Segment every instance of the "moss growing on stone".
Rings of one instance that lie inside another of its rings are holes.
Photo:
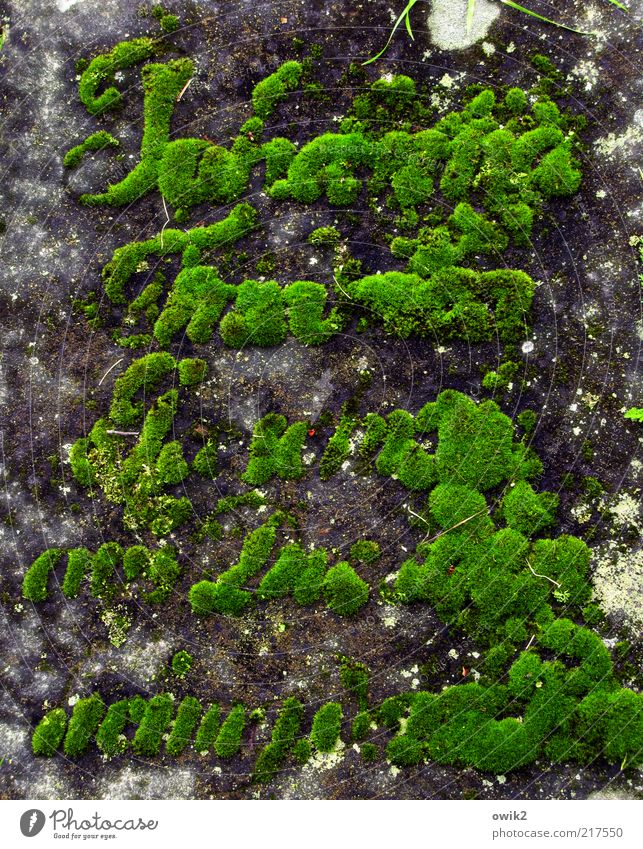
[[[48,711],[35,728],[32,737],[32,750],[35,756],[42,756],[51,757],[55,754],[63,739],[67,726],[67,716],[64,710],[60,708],[56,708]]]
[[[195,739],[195,750],[200,754],[206,754],[213,749],[219,731],[221,720],[221,712],[219,704],[213,704],[207,710],[199,726]]]
[[[48,595],[48,584],[50,575],[62,557],[64,553],[62,549],[56,548],[50,548],[39,555],[26,572],[23,580],[22,589],[22,593],[23,597],[33,602],[41,602],[47,599]]]
[[[115,148],[119,146],[119,142],[109,133],[105,131],[98,131],[87,137],[82,143],[71,148],[64,156],[63,163],[67,168],[74,168],[78,166],[88,151],[98,151],[103,150],[109,147]]]
[[[313,719],[310,737],[311,741],[318,751],[325,753],[333,751],[340,736],[343,713],[341,705],[336,702],[329,702],[318,709]]]
[[[361,579],[354,569],[346,562],[340,562],[329,569],[325,576],[323,588],[325,598],[331,610],[341,616],[351,616],[355,614],[367,603],[369,596],[369,585]]]
[[[146,704],[140,723],[133,740],[132,747],[136,755],[151,757],[159,754],[163,740],[163,736],[171,722],[174,710],[172,697],[168,694],[159,694],[151,698]]]
[[[104,702],[96,693],[87,698],[80,699],[76,702],[68,725],[63,748],[66,756],[74,758],[83,754],[88,747],[90,742],[106,712],[106,708]]]
[[[96,734],[96,744],[105,757],[113,757],[124,752],[129,744],[124,732],[127,725],[130,720],[130,699],[126,698],[110,704]]]
[[[201,718],[202,710],[200,702],[194,696],[186,696],[179,705],[176,717],[170,735],[166,742],[165,749],[168,755],[176,757],[183,752],[189,743],[193,732]]]
[[[271,742],[258,754],[253,773],[254,780],[258,782],[266,782],[272,779],[282,766],[288,754],[293,748],[300,730],[303,717],[303,706],[300,701],[293,697],[286,699],[274,725],[271,737]]]
[[[122,94],[112,85],[115,73],[144,61],[154,55],[156,48],[155,42],[148,38],[140,38],[121,42],[110,51],[94,58],[82,73],[79,83],[79,95],[88,112],[93,115],[118,108],[122,105]],[[99,95],[99,89],[107,83],[107,88]]]
[[[241,744],[241,738],[246,722],[246,714],[244,706],[240,704],[232,708],[219,730],[214,746],[216,754],[220,757],[228,758],[233,756],[239,751]]]
[[[261,485],[275,475],[283,479],[297,480],[303,476],[304,471],[301,457],[301,453],[308,429],[307,422],[297,422],[289,426],[284,416],[270,412],[255,425],[250,451],[250,458],[247,468],[241,477],[245,482],[254,486]]]
[[[302,72],[302,67],[300,63],[295,61],[289,61],[280,66],[275,72],[257,84],[252,91],[252,102],[255,115],[262,119],[268,118],[273,112],[279,102],[285,99],[287,93],[295,90],[300,83]]]

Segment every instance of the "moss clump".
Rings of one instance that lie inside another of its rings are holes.
[[[105,714],[106,710],[104,702],[96,693],[91,696],[77,701],[74,706],[72,715],[69,721],[63,747],[66,756],[75,758],[84,753]]]
[[[288,754],[293,748],[303,720],[303,705],[294,696],[285,700],[272,732],[271,741],[259,754],[256,761],[253,774],[254,780],[258,782],[267,782],[279,771]]]
[[[150,256],[154,254],[164,257],[176,254],[183,254],[186,250],[195,249],[199,252],[225,246],[229,247],[253,229],[256,225],[256,210],[247,204],[239,204],[233,208],[225,219],[206,226],[195,227],[186,231],[167,228],[163,233],[144,241],[130,243],[115,250],[111,260],[103,267],[104,290],[111,302],[115,304],[126,303],[124,288],[131,277]]]
[[[195,750],[202,755],[207,753],[213,749],[220,728],[221,720],[221,712],[219,704],[213,704],[207,710],[199,726],[195,739]]]
[[[144,356],[134,361],[122,375],[115,382],[110,408],[110,417],[115,424],[120,427],[127,427],[139,420],[143,412],[143,402],[134,402],[134,396],[141,390],[147,395],[157,388],[165,377],[174,371],[177,364],[173,356],[165,352],[155,352]]]
[[[159,168],[165,149],[169,142],[171,119],[173,114],[176,98],[194,73],[194,64],[188,59],[178,59],[162,64],[149,64],[144,66],[141,72],[144,91],[144,123],[140,161],[119,183],[109,185],[103,194],[86,194],[81,196],[81,202],[91,205],[101,205],[124,206],[134,202],[156,187],[159,177]],[[91,66],[85,74],[90,74]],[[105,97],[106,91],[99,100]]]
[[[436,272],[426,280],[415,273],[387,272],[362,278],[349,284],[348,292],[355,301],[370,311],[373,317],[383,323],[385,331],[405,338],[416,335],[446,340],[467,337],[472,343],[492,339],[497,332],[503,341],[511,341],[523,334],[535,287],[533,282],[524,272],[503,270],[479,273],[468,269],[459,268]]]
[[[286,336],[286,326],[282,303],[282,293],[279,284],[274,281],[264,281],[246,280],[237,287],[235,309],[223,317],[219,328],[222,340],[230,347],[241,348],[249,344],[264,346],[273,346],[282,343]]]
[[[144,61],[153,56],[156,50],[155,42],[148,38],[140,38],[118,43],[110,52],[95,57],[82,73],[79,83],[79,95],[88,112],[92,115],[96,115],[102,112],[119,108],[122,104],[122,95],[113,85],[115,73]],[[105,83],[107,87],[99,96],[98,91]]]
[[[250,579],[260,571],[267,561],[276,539],[276,530],[283,518],[281,514],[275,513],[268,521],[247,535],[244,541],[238,562],[220,575],[216,582],[210,581],[202,581],[192,586],[189,593],[189,599],[193,612],[199,615],[208,615],[214,612],[225,615],[240,616],[253,601],[253,594],[245,589]]]
[[[65,155],[63,162],[64,166],[68,168],[74,168],[79,165],[87,151],[99,151],[110,147],[115,148],[119,146],[119,142],[109,133],[105,131],[99,131],[87,137],[82,143],[71,148]]]
[[[68,598],[76,598],[79,594],[81,585],[90,572],[92,565],[92,556],[90,551],[83,547],[70,550],[68,556],[67,566],[64,577],[62,587],[63,594]]]
[[[368,705],[368,697],[369,675],[368,669],[364,663],[345,657],[340,657],[340,678],[342,685],[346,688],[347,692],[355,698],[362,714],[366,713]]]
[[[350,453],[350,437],[354,430],[357,424],[356,418],[352,416],[344,414],[330,439],[322,456],[319,467],[319,475],[321,480],[327,480],[339,471]]]
[[[39,555],[26,572],[23,580],[22,589],[22,593],[23,597],[33,602],[41,602],[46,600],[48,596],[48,584],[50,574],[63,556],[63,550],[58,548],[50,548]]]
[[[226,758],[231,757],[239,751],[241,744],[241,738],[246,722],[246,714],[244,706],[240,704],[233,707],[221,726],[215,742],[215,751],[218,756]]]
[[[192,467],[202,478],[213,479],[218,475],[219,468],[218,457],[218,446],[216,441],[208,439],[204,445],[196,454],[192,463]]]
[[[536,493],[527,481],[518,481],[513,488],[509,489],[502,502],[502,512],[508,526],[517,530],[527,536],[532,536],[550,527],[555,523],[558,498],[556,494],[547,492]]]
[[[171,666],[173,671],[178,677],[183,678],[191,669],[193,662],[193,658],[189,653],[184,650],[181,650],[172,656]]]
[[[302,65],[294,60],[285,63],[272,74],[256,85],[252,92],[252,102],[255,115],[262,119],[268,118],[273,112],[279,102],[285,99],[287,93],[295,90],[299,85],[302,73]]]
[[[190,696],[186,696],[179,705],[175,721],[165,747],[165,751],[172,756],[177,756],[182,753],[189,743],[192,734],[198,723],[202,713],[202,708],[200,702],[194,697]]]
[[[357,541],[351,545],[350,552],[350,560],[370,565],[378,561],[381,555],[381,549],[377,542],[370,540],[363,539]]]
[[[341,705],[335,702],[329,702],[318,709],[313,719],[310,737],[311,741],[318,751],[325,753],[333,751],[340,736],[343,713]]]
[[[32,737],[32,750],[35,756],[42,756],[51,757],[55,754],[63,739],[67,726],[67,715],[64,710],[60,708],[56,708],[47,712],[35,728]]]
[[[96,735],[96,744],[104,756],[112,757],[124,752],[129,744],[124,734],[124,730],[130,719],[130,699],[126,698],[110,704],[106,714],[99,726]]]
[[[170,724],[174,712],[173,699],[169,694],[159,694],[151,698],[146,704],[140,723],[133,740],[132,747],[135,755],[151,757],[159,754],[163,740],[163,735]]]
[[[315,246],[336,246],[339,242],[341,237],[339,232],[335,227],[330,226],[326,227],[321,227],[317,228],[310,233],[307,239],[309,243]]]
[[[275,475],[283,479],[296,480],[302,477],[304,472],[301,453],[309,425],[305,422],[298,422],[288,426],[284,416],[270,412],[255,425],[250,451],[250,458],[247,468],[241,477],[245,482],[254,486],[261,485]]]
[[[358,612],[367,602],[369,597],[369,587],[347,562],[340,562],[329,569],[325,576],[323,588],[325,598],[331,610],[335,613],[342,616],[351,616]]]
[[[206,378],[208,371],[207,363],[203,359],[197,358],[185,358],[178,363],[179,382],[181,386],[192,387],[200,385]]]
[[[316,345],[323,344],[335,335],[344,325],[344,320],[335,308],[331,309],[325,318],[324,314],[326,309],[327,294],[326,287],[321,284],[308,281],[298,281],[289,285],[283,290],[282,299],[287,311],[290,330],[297,339],[307,345]]]

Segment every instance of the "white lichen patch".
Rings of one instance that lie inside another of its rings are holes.
[[[609,511],[612,521],[617,528],[622,529],[628,527],[636,529],[640,534],[643,533],[643,524],[641,520],[641,510],[640,499],[635,497],[627,491],[623,491],[613,498],[609,500],[606,506]]]
[[[467,0],[433,0],[427,22],[433,44],[442,50],[461,50],[469,47],[486,37],[492,24],[499,17],[501,5],[485,0],[477,0],[470,28],[467,24],[467,12],[468,4]]]
[[[327,771],[337,766],[344,758],[346,746],[344,742],[340,739],[337,743],[334,750],[327,753],[319,752],[315,752],[306,764],[304,769],[310,771]]]
[[[595,147],[598,153],[607,158],[623,154],[627,155],[643,142],[643,110],[639,110],[635,115],[635,120],[623,133],[617,136],[615,133],[611,133],[599,139],[595,143]]]
[[[184,768],[166,768],[155,770],[149,767],[137,768],[127,766],[115,772],[101,781],[97,798],[114,799],[118,800],[139,798],[148,799],[190,799],[194,797],[194,790],[195,778],[194,773]]]
[[[635,632],[639,633],[643,627],[643,549],[635,551],[611,542],[594,550],[594,572],[592,578],[597,601],[607,614],[620,618]]]
[[[591,91],[599,80],[599,70],[596,64],[589,59],[580,60],[568,76],[568,80],[572,82],[580,81],[585,91]]]

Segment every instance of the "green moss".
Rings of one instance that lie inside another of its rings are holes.
[[[66,734],[63,747],[65,756],[75,758],[84,753],[105,714],[106,710],[104,702],[96,693],[87,698],[80,699],[75,703]]]
[[[80,586],[91,570],[92,558],[91,552],[87,549],[83,547],[69,550],[67,566],[62,586],[63,594],[68,598],[76,598],[80,591]]]
[[[240,704],[233,707],[221,726],[215,742],[215,751],[218,756],[226,758],[231,757],[239,751],[241,744],[241,738],[246,722],[246,715],[244,706]]]
[[[283,291],[282,298],[287,311],[290,330],[293,335],[303,343],[309,345],[317,345],[325,343],[343,327],[345,321],[333,307],[325,318],[327,295],[326,287],[321,284],[308,281],[297,281],[286,287]]]
[[[371,311],[373,317],[382,322],[386,332],[406,338],[415,335],[446,340],[453,338],[467,337],[472,343],[494,338],[497,332],[504,341],[514,340],[524,333],[525,317],[529,314],[535,286],[532,280],[523,272],[509,271],[476,272],[459,268],[439,271],[427,280],[413,274],[392,271],[363,278],[349,284],[348,292],[358,304]],[[424,267],[417,256],[410,262],[414,268]]]
[[[313,744],[318,751],[326,753],[334,750],[340,735],[343,713],[341,705],[335,702],[329,702],[318,709],[313,719],[310,737]]]
[[[255,425],[250,451],[250,458],[247,468],[241,477],[245,482],[255,486],[263,484],[276,474],[281,479],[296,480],[302,477],[304,472],[301,455],[309,424],[305,422],[298,422],[288,427],[285,417],[274,413],[269,413]]]
[[[304,765],[309,759],[311,755],[312,749],[310,742],[305,738],[300,738],[295,743],[292,749],[292,755],[295,762],[300,765]]]
[[[219,247],[232,245],[256,226],[256,211],[247,204],[239,204],[222,220],[206,226],[195,227],[186,231],[170,229],[165,229],[163,233],[144,241],[130,243],[115,250],[111,260],[103,267],[104,289],[109,299],[115,304],[125,303],[124,288],[131,277],[151,255],[156,254],[162,257],[184,252],[188,249],[211,250]],[[198,339],[192,341],[208,341]],[[210,283],[206,280],[204,286]]]
[[[162,64],[149,64],[143,67],[141,73],[144,91],[144,123],[140,161],[119,183],[109,185],[103,194],[86,194],[81,197],[81,201],[89,205],[100,205],[123,206],[131,204],[155,188],[158,181],[160,163],[169,141],[171,120],[173,114],[176,98],[194,73],[194,64],[188,59],[178,59]],[[115,89],[109,89],[99,99],[103,99],[108,92]],[[85,74],[90,74],[91,66]]]
[[[113,757],[124,752],[129,744],[124,734],[125,729],[130,719],[130,699],[126,698],[110,704],[96,734],[96,744],[104,756]]]
[[[246,280],[237,287],[235,309],[223,317],[219,328],[222,340],[230,347],[242,348],[250,344],[262,346],[273,346],[282,343],[286,336],[286,326],[282,303],[282,293],[279,284],[274,281],[264,281]]]
[[[302,547],[298,542],[282,548],[274,565],[266,574],[259,585],[257,592],[257,597],[262,600],[275,598],[287,595],[293,592],[299,578],[307,564],[307,559]]]
[[[195,739],[195,750],[202,755],[207,753],[213,749],[220,728],[221,716],[220,708],[218,704],[213,704],[207,710],[199,726]]]
[[[366,713],[368,706],[368,698],[369,674],[367,666],[360,662],[347,657],[340,657],[340,678],[342,685],[346,688],[347,692],[355,698],[362,713]]]
[[[483,387],[491,391],[504,391],[510,388],[519,368],[518,364],[512,361],[507,361],[499,366],[497,371],[489,371],[484,377],[482,383]]]
[[[172,670],[178,677],[183,678],[191,669],[193,662],[193,658],[189,653],[184,650],[179,650],[173,657],[171,662]]]
[[[373,762],[379,758],[380,752],[378,748],[375,744],[369,742],[365,742],[360,746],[360,750],[363,760],[367,762]]]
[[[327,480],[339,471],[350,453],[350,437],[357,424],[356,420],[353,416],[343,415],[328,443],[320,461],[319,470],[319,475],[321,480]]]
[[[295,90],[300,83],[302,72],[302,67],[300,63],[295,61],[290,61],[285,63],[272,74],[257,84],[252,91],[252,102],[255,115],[262,119],[268,118],[273,112],[279,102],[285,99],[287,93]]]
[[[48,711],[35,728],[32,737],[32,750],[35,756],[42,756],[51,757],[55,754],[63,739],[67,726],[67,716],[64,710],[60,708],[55,709]]]
[[[86,152],[91,151],[99,151],[109,147],[119,147],[119,142],[111,134],[105,131],[98,131],[87,137],[82,143],[71,148],[65,155],[63,161],[64,167],[71,168],[77,167],[82,160]]]
[[[359,562],[369,565],[375,563],[381,557],[381,550],[379,544],[373,540],[361,539],[352,544],[350,550],[350,559]]]
[[[276,721],[272,732],[271,741],[259,754],[256,761],[253,774],[254,780],[260,782],[269,781],[280,769],[287,755],[293,748],[303,720],[303,705],[295,698],[291,697],[286,699]]]
[[[358,612],[368,601],[369,593],[369,587],[347,562],[340,562],[329,569],[325,576],[323,588],[325,598],[331,610],[335,613],[342,616],[351,616]]]
[[[202,478],[213,479],[217,477],[219,471],[218,456],[218,444],[216,440],[208,439],[201,449],[197,452],[192,463],[192,467]]]
[[[23,597],[33,602],[41,602],[46,600],[48,596],[48,584],[50,575],[62,557],[64,552],[63,549],[51,548],[39,555],[29,568],[25,574],[22,585],[22,593]]]
[[[88,112],[92,115],[96,115],[102,112],[119,108],[122,104],[122,94],[113,86],[114,76],[116,72],[137,64],[153,56],[156,49],[155,42],[148,38],[140,38],[118,43],[110,52],[95,57],[82,73],[79,83],[79,95]],[[107,87],[99,96],[98,91],[105,83]]]
[[[502,513],[509,526],[528,536],[534,535],[552,526],[555,522],[558,503],[558,495],[548,492],[536,493],[530,484],[525,481],[518,481],[506,494],[502,501]]]
[[[295,582],[293,596],[297,603],[303,605],[311,605],[320,599],[323,590],[328,558],[327,552],[323,549],[317,549],[308,554],[305,567],[300,574]]]
[[[133,740],[132,747],[135,754],[141,756],[151,757],[159,754],[163,740],[163,736],[170,724],[174,712],[173,699],[169,694],[159,694],[151,698],[146,704],[140,723]]]
[[[156,352],[145,355],[134,361],[128,368],[115,382],[110,409],[110,417],[117,426],[126,427],[135,423],[141,416],[143,412],[143,403],[133,401],[134,397],[141,389],[147,395],[159,386],[164,377],[173,372],[176,366],[176,361],[169,353],[161,352]]]
[[[192,387],[200,385],[206,378],[208,371],[207,363],[203,359],[197,358],[186,358],[178,362],[179,382],[181,386]]]
[[[371,721],[371,715],[367,712],[361,712],[356,715],[353,721],[351,728],[351,738],[355,741],[363,741],[368,735],[370,731]]]
[[[163,32],[168,33],[174,32],[179,29],[180,25],[179,19],[176,15],[170,14],[164,14],[160,19],[159,23]]]
[[[537,414],[532,410],[527,409],[521,412],[517,417],[517,422],[527,434],[531,434],[535,428],[537,421]]]
[[[182,753],[189,743],[193,732],[197,725],[201,717],[202,709],[200,702],[195,698],[191,696],[186,696],[179,705],[175,721],[169,737],[166,742],[165,749],[168,755],[175,757]]]
[[[116,569],[122,560],[124,550],[117,542],[109,542],[103,544],[93,556],[90,583],[90,592],[93,597],[105,600],[111,600],[115,596],[117,589]]]
[[[309,243],[315,246],[322,246],[326,245],[335,246],[339,243],[341,237],[339,232],[335,227],[330,226],[326,227],[321,227],[317,228],[310,233],[307,240]]]

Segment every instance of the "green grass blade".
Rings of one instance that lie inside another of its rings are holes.
[[[474,15],[475,10],[476,0],[468,0],[467,12],[466,25],[466,30],[467,34],[470,34],[472,30]]]
[[[406,29],[411,39],[414,40],[414,36],[412,31],[409,14],[407,10],[407,12],[405,18],[405,23]]]
[[[501,3],[511,8],[521,12],[541,21],[547,23],[574,33],[589,36],[595,34],[592,32],[582,31],[545,17],[511,0],[500,0]]]
[[[409,0],[406,6],[395,22],[388,39],[383,49],[374,56],[362,63],[363,66],[370,64],[380,58],[387,50],[399,26],[403,20],[405,21],[407,30],[413,39],[413,36],[409,19],[409,13],[418,0]]]
[[[629,12],[629,9],[618,0],[608,0],[611,4],[626,12]]]

